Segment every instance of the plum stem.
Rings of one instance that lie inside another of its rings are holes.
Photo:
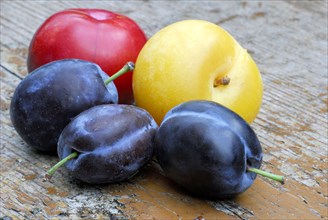
[[[50,180],[53,175],[56,171],[56,170],[62,166],[68,161],[78,156],[78,154],[76,151],[72,153],[66,157],[61,160],[51,168],[48,171],[45,176],[46,178],[46,179]]]
[[[108,84],[122,75],[128,72],[133,70],[134,68],[134,63],[132,62],[128,62],[128,63],[124,65],[121,69],[106,80],[104,81],[105,85],[109,85]]]
[[[280,182],[282,184],[284,184],[285,183],[284,178],[283,176],[278,175],[267,172],[256,168],[251,167],[247,167],[247,171],[256,173],[257,174],[261,175],[270,179]]]
[[[215,79],[214,82],[213,87],[217,87],[221,85],[225,85],[223,86],[229,85],[229,84],[231,80],[228,76],[223,76],[225,77]]]

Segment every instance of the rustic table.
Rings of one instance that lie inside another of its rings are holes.
[[[194,219],[201,216],[206,219],[328,219],[327,188],[327,161],[327,88],[327,1],[160,1],[91,1],[1,0],[1,162],[1,180],[0,219],[46,219],[50,218],[67,219],[87,218],[150,219]],[[135,177],[122,183],[102,186],[84,185],[73,180],[64,169],[59,170],[52,182],[43,182],[43,175],[48,168],[57,162],[57,157],[41,154],[28,147],[16,133],[11,123],[9,115],[9,106],[14,89],[27,73],[26,61],[29,42],[39,25],[50,15],[60,10],[75,7],[102,8],[125,14],[139,23],[149,37],[165,26],[182,19],[204,19],[220,25],[232,34],[242,46],[249,51],[261,70],[264,84],[264,94],[262,107],[259,115],[252,125],[262,143],[264,154],[263,169],[286,176],[287,180],[285,186],[259,176],[250,189],[235,199],[224,201],[212,201],[196,198],[184,193],[164,176],[155,161],[151,162]]]

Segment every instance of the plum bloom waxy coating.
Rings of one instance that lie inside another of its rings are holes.
[[[57,140],[65,126],[77,115],[83,111],[93,106],[103,104],[112,104],[118,102],[118,96],[116,87],[113,82],[105,85],[104,81],[110,77],[95,63],[77,59],[64,59],[51,62],[38,68],[26,76],[19,84],[15,90],[11,103],[10,110],[11,121],[14,127],[23,140],[30,146],[38,150],[51,153],[55,153],[57,149]]]
[[[262,98],[262,80],[259,70],[250,55],[238,43],[232,36],[223,29],[216,25],[210,22],[201,20],[185,20],[170,25],[157,32],[154,36],[150,38],[141,51],[137,59],[133,77],[133,88],[136,105],[144,108],[153,115],[158,124],[161,122],[166,112],[175,106],[183,102],[191,100],[209,100],[217,102],[229,108],[238,114],[249,123],[255,119],[260,109]]]
[[[232,198],[245,191],[252,185],[256,177],[255,173],[247,171],[247,167],[259,168],[262,162],[263,155],[261,145],[255,133],[249,125],[238,115],[224,106],[214,102],[201,100],[202,101],[191,101],[180,104],[169,111],[166,115],[155,137],[155,154],[167,177],[180,185],[192,193],[205,198],[217,199]]]

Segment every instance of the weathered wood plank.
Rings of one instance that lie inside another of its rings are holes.
[[[199,216],[209,219],[248,219],[252,218],[265,219],[313,219],[328,218],[327,142],[328,128],[327,35],[327,1],[243,1],[237,2],[219,1],[181,1],[173,3],[168,1],[14,1],[4,0],[1,3],[1,57],[0,86],[1,134],[0,141],[1,147],[0,164],[1,178],[0,217],[8,216],[14,219],[57,218],[107,218],[111,216],[124,219],[164,219],[193,219]],[[51,14],[62,9],[74,7],[102,8],[123,13],[137,21],[149,37],[164,26],[182,19],[204,19],[219,24],[231,33],[252,55],[261,70],[264,84],[264,96],[260,114],[252,125],[259,137],[265,154],[263,169],[287,176],[287,183],[283,186],[258,176],[253,186],[246,192],[234,200],[226,201],[207,201],[192,197],[165,178],[155,161],[147,165],[137,176],[123,183],[103,186],[92,186],[73,181],[64,168],[59,171],[51,182],[43,182],[44,172],[57,161],[56,157],[41,154],[26,146],[12,127],[9,115],[9,105],[14,89],[22,78],[27,74],[26,61],[29,42],[39,25]]]

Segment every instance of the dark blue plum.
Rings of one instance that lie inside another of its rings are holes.
[[[58,145],[58,155],[61,160],[75,152],[79,154],[74,158],[64,164],[73,177],[81,181],[92,184],[101,184],[119,182],[127,179],[131,177],[152,158],[154,145],[154,137],[157,130],[158,126],[150,114],[146,111],[140,108],[131,105],[116,104],[112,105],[102,105],[96,106],[85,111],[80,114],[66,126],[59,138]]]
[[[56,153],[58,137],[64,128],[76,115],[93,106],[101,104],[114,103],[118,103],[118,96],[116,88],[114,84],[110,82],[106,87],[104,80],[110,77],[101,70],[99,66],[93,63],[76,59],[66,59],[49,63],[35,70],[25,77],[16,88],[11,102],[10,111],[11,120],[14,127],[23,140],[32,147],[38,150],[46,152]]]
[[[262,161],[262,151],[260,143],[255,133],[249,125],[238,115],[224,106],[210,101],[190,101],[177,106],[167,113],[155,137],[155,150],[156,156],[167,177],[171,179],[194,194],[203,197],[208,198],[219,199],[232,198],[248,189],[252,184],[256,177],[255,173],[247,171],[247,166],[259,168]]]

